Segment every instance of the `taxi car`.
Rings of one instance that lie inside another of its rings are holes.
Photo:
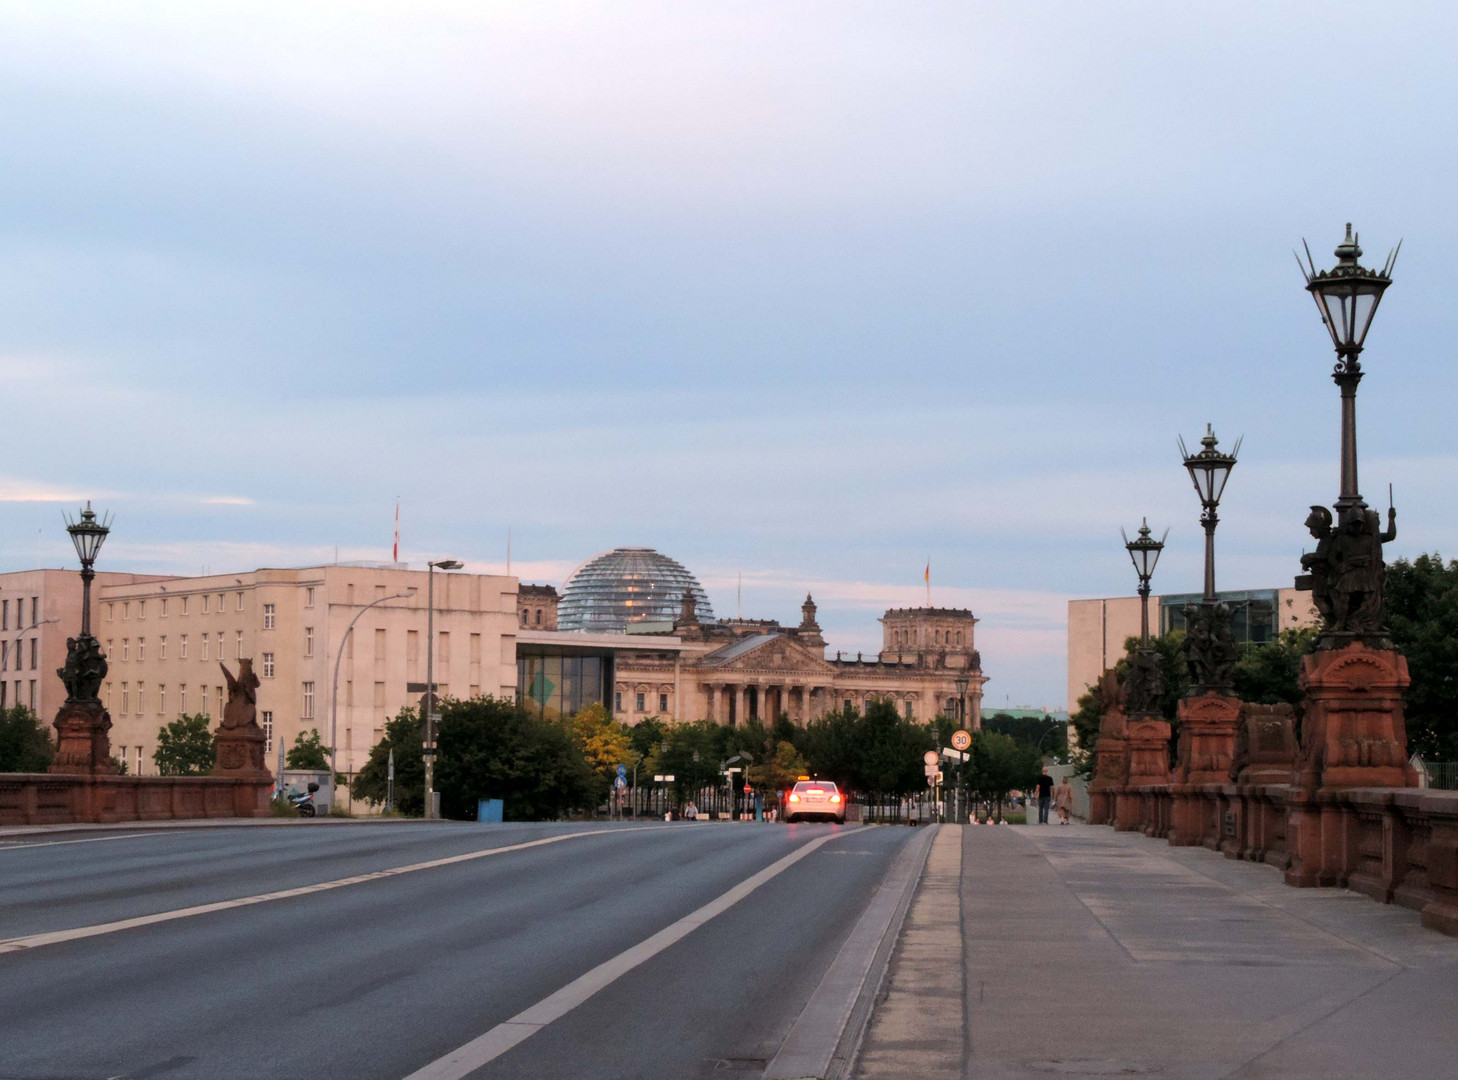
[[[833,782],[803,780],[796,783],[786,798],[785,807],[785,820],[790,823],[810,819],[830,820],[843,825],[846,819],[846,808],[844,796]]]

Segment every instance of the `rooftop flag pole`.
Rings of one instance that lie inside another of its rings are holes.
[[[930,585],[930,561],[928,556],[924,577],[926,588],[927,607],[931,608]]]
[[[399,511],[400,507],[399,498],[397,495],[397,503],[395,511],[395,519],[394,542],[392,557],[392,562],[399,563]]]
[[[506,564],[506,575],[510,577],[511,571],[511,527],[509,524],[508,529],[507,543]]]

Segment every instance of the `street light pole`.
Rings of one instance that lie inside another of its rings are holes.
[[[433,589],[433,574],[436,569],[447,570],[459,569],[463,565],[459,560],[449,559],[428,561],[428,607],[427,630],[426,712],[424,728],[425,803],[424,818],[431,819],[435,818],[434,803],[434,766],[436,756],[434,722],[436,714],[436,694],[433,673],[433,649],[434,641],[433,620],[434,612]]]
[[[331,690],[330,757],[331,768],[337,771],[337,727],[338,681],[340,665],[345,647],[356,624],[362,615],[371,608],[389,600],[407,598],[417,591],[411,587],[407,592],[379,598],[366,605],[352,618],[340,640],[336,653]]]
[[[1359,359],[1370,324],[1384,292],[1391,283],[1391,274],[1401,243],[1390,254],[1381,272],[1365,269],[1357,262],[1363,253],[1348,222],[1345,237],[1334,252],[1338,262],[1331,270],[1316,271],[1307,245],[1307,262],[1301,269],[1339,357],[1332,375],[1341,392],[1341,492],[1335,506],[1343,520],[1353,511],[1366,508],[1358,489],[1355,403],[1357,388],[1363,374]]]

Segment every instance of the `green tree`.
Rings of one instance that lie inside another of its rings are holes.
[[[802,775],[807,775],[807,764],[792,742],[781,740],[776,743],[772,754],[768,754],[748,769],[748,779],[753,787],[764,794],[770,794],[790,788]]]
[[[1235,694],[1244,701],[1261,704],[1289,703],[1300,709],[1302,697],[1298,682],[1302,658],[1314,648],[1319,632],[1316,627],[1282,631],[1274,641],[1248,649],[1236,663],[1233,674]]]
[[[394,805],[401,813],[411,816],[422,816],[424,808],[423,724],[416,709],[407,707],[386,723],[383,738],[372,748],[367,763],[356,775],[350,787],[353,796],[377,805],[385,804],[389,790],[388,772],[390,754],[393,749],[395,766]]]
[[[449,700],[442,703],[436,775],[443,817],[474,820],[480,798],[503,798],[505,818],[515,821],[556,820],[574,810],[587,809],[596,804],[593,769],[562,723],[537,717],[514,702],[487,696],[466,701]]]
[[[964,784],[1001,817],[1003,804],[1012,790],[1026,790],[1035,783],[1041,771],[1041,758],[1034,747],[1020,746],[1010,735],[984,730],[975,734],[964,776]]]
[[[860,754],[860,766],[852,790],[891,795],[901,795],[922,789],[926,783],[922,759],[924,752],[934,747],[931,729],[902,717],[893,702],[877,701],[868,705],[856,725],[855,734]]]
[[[53,758],[55,749],[44,726],[28,707],[17,705],[0,713],[0,773],[41,773],[47,770]]]
[[[327,770],[329,766],[328,757],[330,750],[322,744],[321,738],[317,729],[312,728],[305,732],[299,732],[292,747],[288,749],[285,762],[286,768],[298,770]]]
[[[207,774],[215,764],[215,748],[209,717],[203,714],[185,715],[160,728],[153,759],[161,776],[190,776]]]
[[[1050,756],[1066,762],[1068,753],[1067,724],[1048,716],[1038,717],[1016,717],[1001,712],[983,718],[982,730],[1009,735],[1019,747],[1031,749],[1041,757]]]
[[[1407,658],[1411,683],[1405,694],[1405,715],[1410,751],[1432,761],[1458,761],[1458,560],[1445,563],[1438,553],[1395,562],[1386,569],[1386,597],[1388,622],[1394,646]]]
[[[696,793],[701,788],[721,783],[720,764],[730,754],[725,754],[727,730],[711,720],[668,725],[666,729],[667,749],[660,752],[658,764],[654,770],[675,776],[674,793],[676,801],[680,802]]]
[[[831,780],[844,790],[854,789],[860,774],[860,748],[857,743],[858,712],[848,706],[824,714],[808,724],[798,745],[814,778]]]

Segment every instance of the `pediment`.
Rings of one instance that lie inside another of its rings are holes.
[[[706,655],[701,663],[705,666],[712,666],[718,670],[738,672],[755,671],[833,675],[836,669],[811,649],[781,635],[775,635],[758,644],[745,648],[746,642],[738,642]]]

